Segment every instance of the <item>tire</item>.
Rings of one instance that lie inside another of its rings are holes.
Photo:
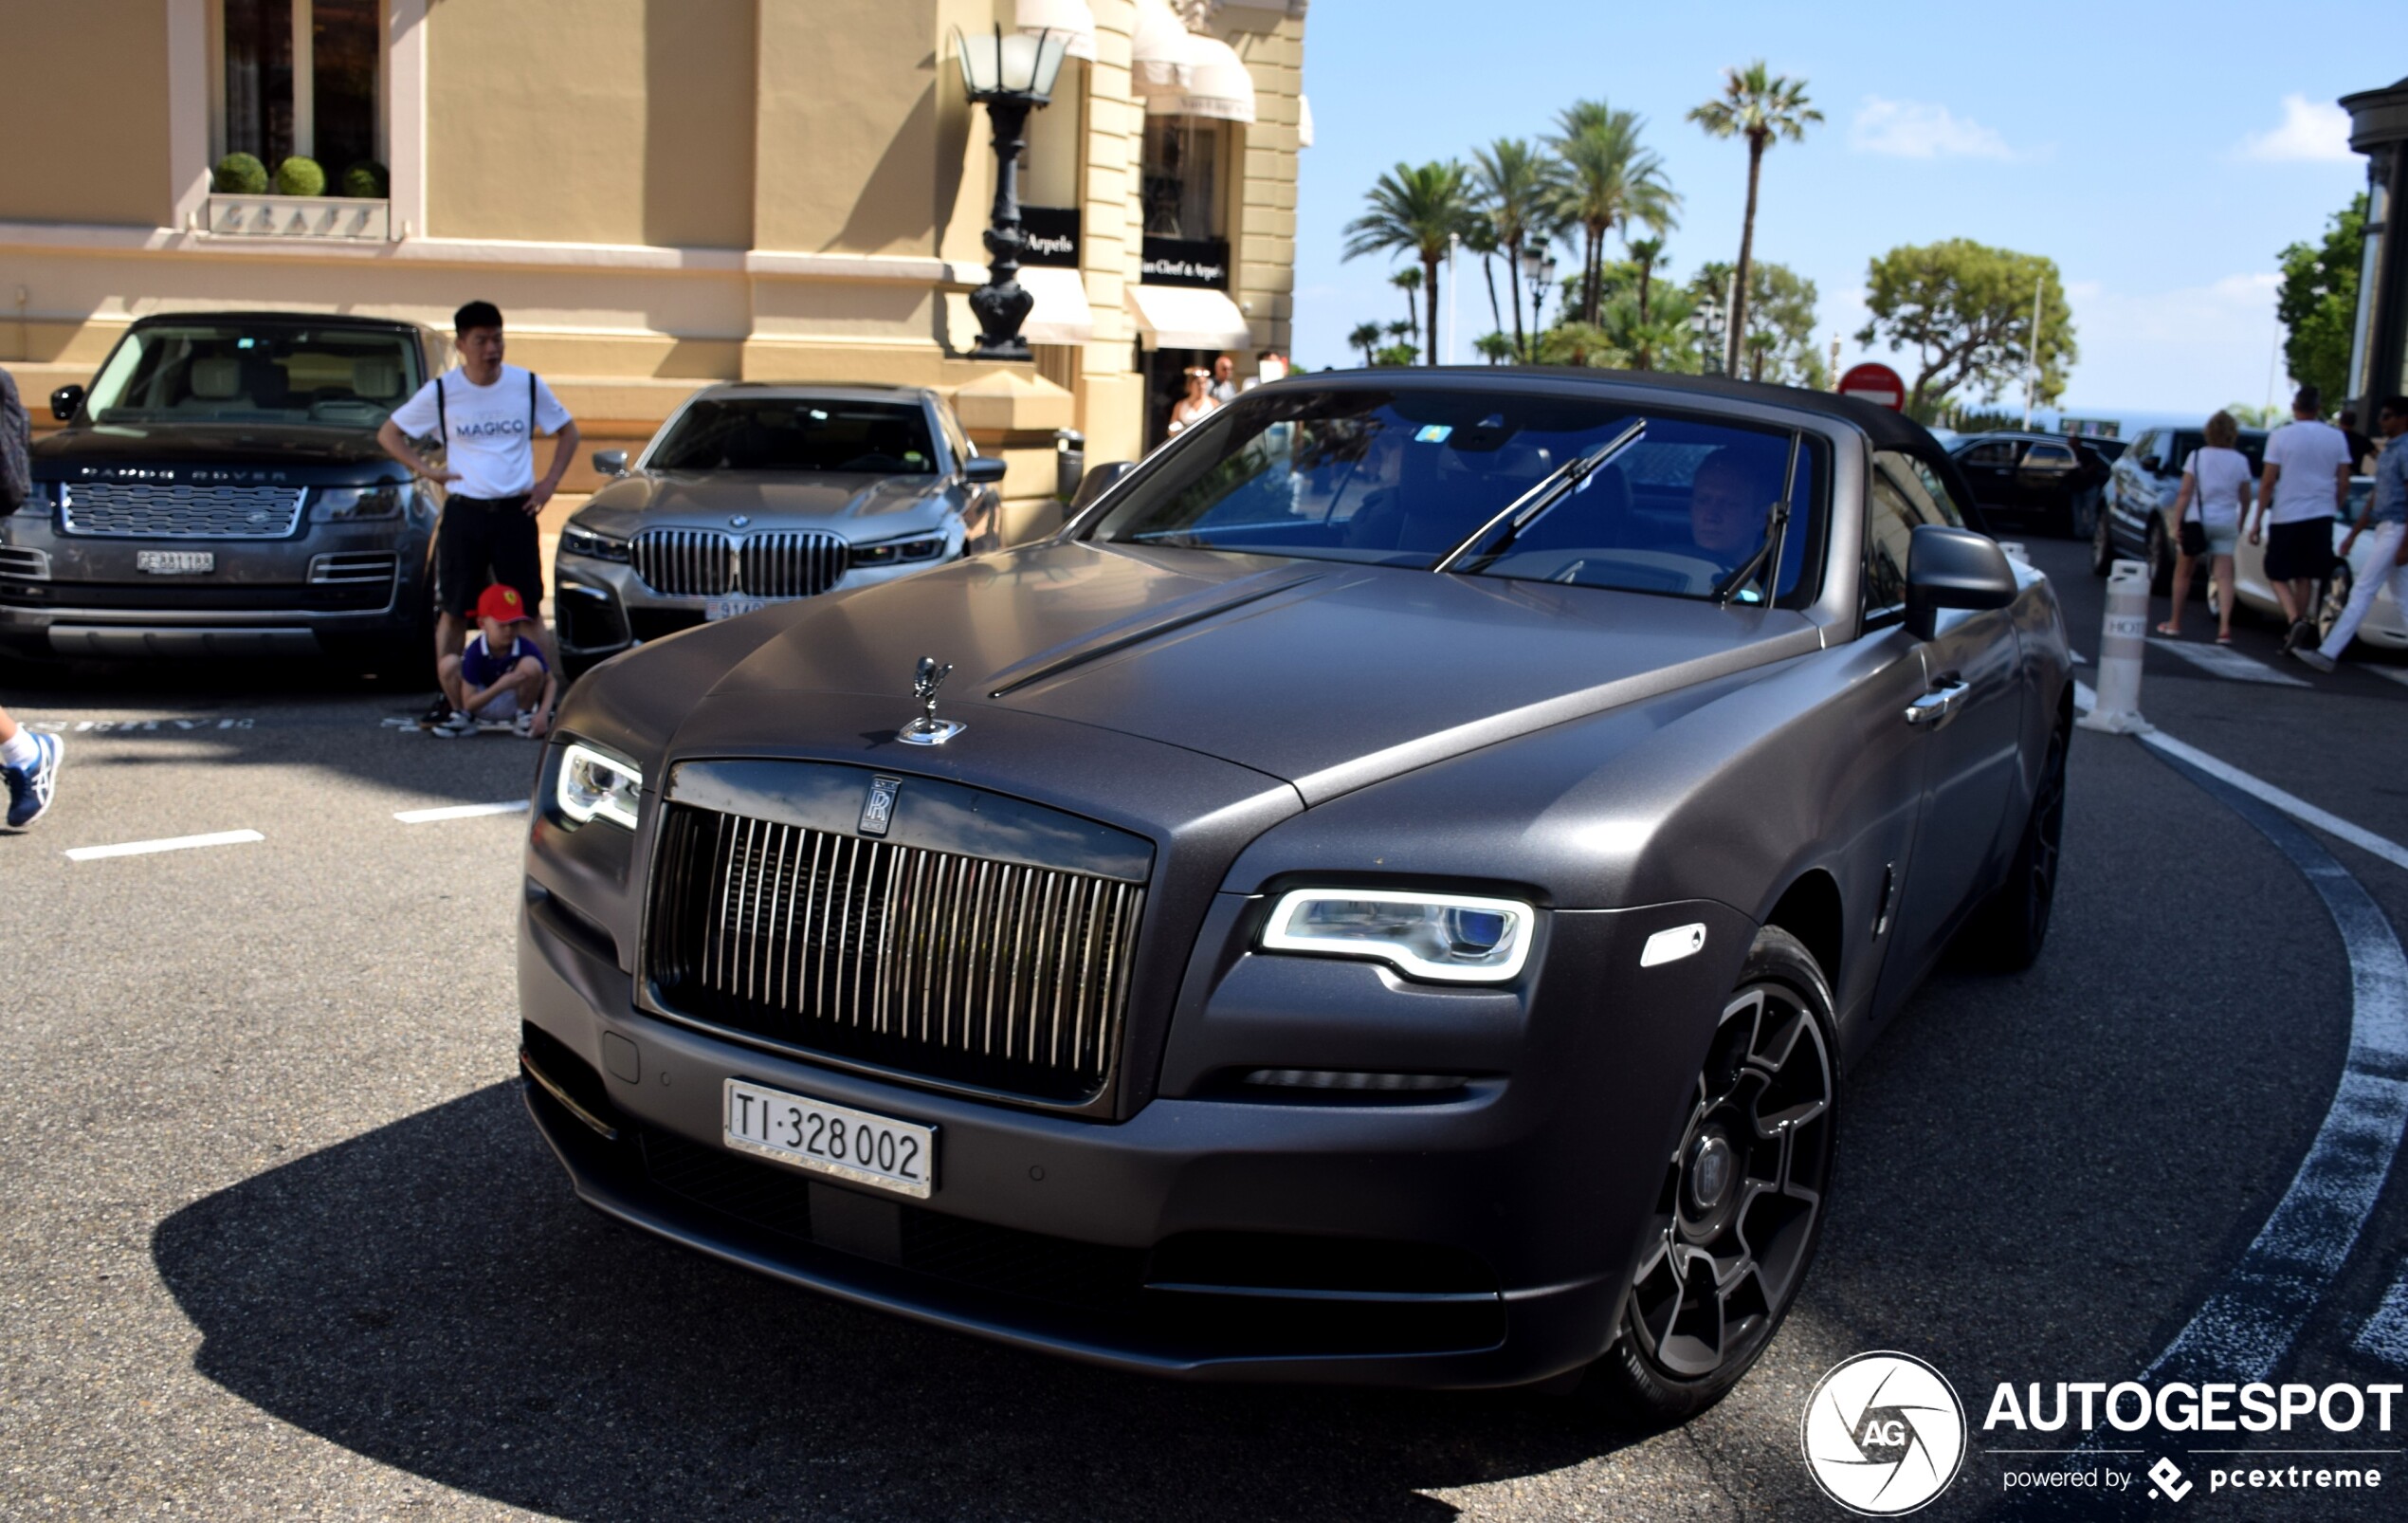
[[[1726,1395],[1769,1345],[1803,1282],[1819,1239],[1833,1154],[1839,1098],[1833,1000],[1825,975],[1804,945],[1783,929],[1769,926],[1758,933],[1709,1046],[1654,1210],[1643,1235],[1614,1344],[1591,1369],[1601,1397],[1622,1415],[1651,1423],[1678,1423],[1697,1415]]]
[[[2069,731],[2062,724],[2053,731],[2034,800],[2006,877],[1960,936],[1959,948],[1979,963],[1999,972],[2021,972],[2036,963],[2047,939],[2061,858]]]
[[[2174,562],[2172,549],[2166,540],[2162,515],[2151,513],[2144,540],[2143,560],[2149,569],[2151,594],[2162,596],[2170,593]]]
[[[2316,642],[2320,646],[2328,639],[2345,609],[2352,592],[2354,581],[2353,573],[2345,561],[2337,564],[2326,582],[2314,614]]]
[[[2090,575],[2098,578],[2105,578],[2111,569],[2115,555],[2110,516],[2104,509],[2096,517],[2091,535]]]

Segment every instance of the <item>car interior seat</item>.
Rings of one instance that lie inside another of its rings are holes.
[[[400,396],[402,388],[402,367],[396,358],[378,356],[363,356],[355,358],[351,365],[353,394],[359,397],[380,402],[392,401]]]
[[[191,360],[188,372],[188,389],[191,396],[198,401],[218,402],[232,400],[243,395],[243,360],[231,356],[201,356]]]

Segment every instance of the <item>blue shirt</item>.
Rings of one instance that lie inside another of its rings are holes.
[[[2375,470],[2371,518],[2376,522],[2408,523],[2408,432],[2388,441],[2380,454]]]
[[[513,670],[522,658],[533,656],[540,667],[543,661],[539,647],[524,636],[514,636],[510,649],[498,656],[487,649],[481,631],[467,639],[462,655],[462,677],[472,691],[482,691]]]

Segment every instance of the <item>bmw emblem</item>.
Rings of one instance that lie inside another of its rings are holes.
[[[730,522],[731,527],[739,529],[747,527],[751,522],[749,515],[738,514],[731,517]]]

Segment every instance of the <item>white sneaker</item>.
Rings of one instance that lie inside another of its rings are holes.
[[[455,709],[441,723],[431,726],[428,732],[439,738],[456,738],[476,734],[479,726],[465,712]]]

